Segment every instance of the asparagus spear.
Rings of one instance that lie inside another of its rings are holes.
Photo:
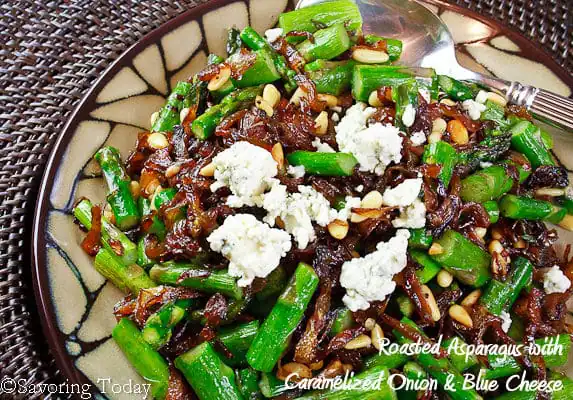
[[[287,159],[290,164],[297,166],[304,165],[305,172],[312,175],[333,176],[350,176],[354,173],[354,168],[358,162],[352,154],[348,153],[331,153],[304,151],[296,151],[287,155]]]
[[[350,47],[350,39],[343,23],[331,25],[327,28],[319,30],[314,33],[312,40],[308,39],[297,46],[297,49],[307,62],[310,62],[319,59],[329,60],[338,56],[347,51]]]
[[[414,311],[415,310],[414,305],[410,299],[410,298],[405,295],[401,294],[396,297],[396,302],[398,306],[399,311],[406,317],[411,317]]]
[[[263,372],[261,374],[261,378],[259,382],[259,387],[262,393],[265,398],[274,398],[282,395],[289,391],[289,390],[283,381],[277,378],[273,372],[269,373]]]
[[[408,107],[410,107],[416,110],[418,106],[418,86],[416,81],[412,79],[403,83],[396,87],[392,91],[392,97],[395,104],[396,113],[395,116],[396,120],[400,125],[404,125],[403,120],[404,114]]]
[[[433,236],[424,228],[418,228],[416,229],[409,229],[410,235],[408,242],[408,247],[416,249],[426,249],[430,247],[433,241]]]
[[[108,189],[108,195],[107,199],[112,209],[117,227],[122,230],[127,230],[133,228],[139,221],[139,212],[130,190],[130,179],[122,164],[121,158],[118,150],[110,146],[106,146],[97,151],[94,157],[99,164],[102,170]]]
[[[245,400],[258,400],[262,398],[258,383],[258,372],[250,368],[244,368],[246,369],[236,370],[235,372],[236,378],[240,392]]]
[[[262,87],[251,87],[235,91],[222,99],[220,104],[213,106],[206,110],[203,114],[193,121],[191,128],[194,135],[199,139],[204,140],[211,136],[218,124],[226,117],[242,108],[248,107],[254,101],[256,97],[262,93]]]
[[[350,90],[353,70],[355,63],[353,60],[341,61],[335,61],[318,60],[305,65],[305,72],[314,83],[318,93],[326,93],[338,96]]]
[[[350,0],[338,0],[302,8],[291,12],[283,13],[279,16],[279,27],[282,28],[285,34],[292,31],[304,31],[313,33],[318,30],[318,26],[330,26],[334,24],[346,24],[349,30],[358,31],[362,25],[362,18],[359,10],[356,4]]]
[[[430,249],[432,257],[442,265],[459,280],[463,283],[471,286],[478,287],[485,285],[490,280],[490,267],[491,257],[488,253],[456,231],[452,230],[447,230],[440,238],[436,240]]]
[[[491,224],[495,224],[499,219],[500,210],[498,205],[497,202],[492,200],[493,201],[487,201],[482,204],[489,216],[490,222]]]
[[[463,372],[478,364],[479,361],[476,355],[469,351],[467,344],[459,336],[455,336],[449,339],[448,339],[443,342],[443,348],[451,350],[448,353],[448,357],[451,363],[456,370],[460,372]]]
[[[386,51],[389,56],[389,59],[391,62],[396,61],[400,58],[402,51],[403,45],[402,41],[398,40],[399,39],[381,37],[376,35],[370,35],[365,35],[364,38],[365,42],[370,45],[374,45],[378,42],[382,41],[386,43]]]
[[[122,259],[113,252],[105,248],[101,248],[95,258],[94,266],[97,271],[121,290],[125,292],[129,291],[136,295],[141,289],[155,287],[156,285],[149,277],[145,271],[139,265],[135,264],[127,265],[123,263]]]
[[[253,86],[262,85],[273,82],[281,78],[281,76],[276,68],[270,51],[264,48],[253,52],[256,58],[253,64],[249,66],[249,68],[244,71],[239,79],[232,79],[233,85],[238,88],[248,88]],[[236,53],[227,60],[231,64],[235,64],[240,65],[244,63],[244,55],[240,53]]]
[[[209,342],[204,342],[175,359],[175,365],[183,374],[200,400],[242,400],[243,398],[236,382],[233,370],[223,362]]]
[[[168,364],[163,357],[150,346],[143,338],[137,327],[133,322],[126,318],[122,318],[112,332],[112,336],[119,347],[136,370],[143,378],[151,384],[151,393],[154,398],[159,399],[165,399],[168,394],[170,372]]]
[[[504,130],[508,129],[509,123],[505,115],[505,108],[502,106],[488,99],[485,104],[486,108],[481,114],[480,120],[485,121],[492,121],[496,123],[498,127]]]
[[[145,341],[151,345],[156,350],[157,350],[164,346],[171,338],[173,328],[187,316],[187,310],[193,303],[193,299],[180,299],[166,304],[148,318],[142,331],[142,335]]]
[[[504,167],[499,165],[493,165],[471,175],[462,180],[460,195],[463,201],[468,202],[472,202],[483,203],[492,200],[496,200],[504,194],[510,191],[514,184],[513,178],[509,175]]]
[[[297,88],[297,84],[294,78],[296,76],[296,72],[288,67],[287,63],[284,57],[273,49],[252,27],[246,27],[241,33],[241,39],[247,46],[253,50],[267,50],[270,54],[273,60],[274,65],[283,80],[285,88],[288,92],[291,92]]]
[[[396,352],[388,352],[388,355],[384,352],[379,352],[379,353],[372,355],[368,357],[364,360],[364,369],[368,370],[369,369],[379,366],[385,367],[389,369],[395,369],[400,367],[406,363],[410,359],[407,355]]]
[[[473,99],[475,95],[474,90],[469,86],[462,82],[448,76],[444,75],[438,75],[437,77],[439,88],[446,93],[448,97],[458,101]]]
[[[438,164],[441,168],[438,177],[446,189],[448,187],[455,167],[457,162],[457,151],[448,143],[443,141],[439,141],[425,146],[425,150],[423,156],[423,162],[427,164]]]
[[[429,256],[426,251],[418,249],[410,249],[410,256],[423,268],[416,270],[416,274],[421,283],[424,284],[428,282],[434,278],[439,272],[442,268],[442,265]]]
[[[115,253],[120,253],[121,260],[127,265],[133,265],[137,260],[137,247],[125,234],[112,224],[103,215],[101,218],[101,242],[103,247]],[[92,215],[91,211],[92,207],[92,203],[87,199],[82,199],[74,208],[73,213],[76,219],[87,229],[91,229],[92,224],[91,223]]]
[[[334,320],[332,324],[330,332],[329,331],[330,336],[334,336],[349,328],[353,327],[355,324],[352,313],[349,309],[345,307],[341,307],[335,311],[335,315]]]
[[[543,142],[540,137],[536,135],[537,127],[528,121],[521,121],[511,127],[510,131],[512,135],[511,144],[512,147],[519,152],[524,154],[530,162],[533,168],[535,169],[542,165],[555,165],[552,155]]]
[[[566,216],[566,210],[556,206],[546,201],[526,197],[507,194],[499,202],[500,211],[501,215],[507,218],[516,219],[545,220],[554,223],[558,223]]]
[[[218,335],[218,338],[233,355],[233,357],[229,359],[222,355],[224,362],[231,367],[244,366],[246,365],[246,354],[259,329],[259,320],[255,320],[250,322],[241,324],[236,326],[221,328]]]
[[[518,257],[513,263],[513,269],[511,274],[506,282],[502,282],[497,280],[492,280],[489,284],[480,298],[480,303],[486,307],[492,314],[499,316],[503,310],[511,308],[523,288],[527,286],[531,281],[533,273],[533,266],[526,258]]]
[[[242,290],[238,286],[236,282],[236,278],[228,275],[227,271],[211,271],[193,263],[175,262],[172,261],[154,265],[149,272],[151,277],[156,283],[163,284],[187,287],[210,293],[221,293],[232,298],[237,299],[242,298]],[[181,281],[181,276],[187,272],[189,276]]]
[[[270,372],[274,367],[289,343],[291,334],[301,320],[306,309],[318,285],[318,277],[312,268],[307,264],[299,263],[292,278],[265,321],[261,327],[247,353],[247,360],[254,369],[265,372]]]
[[[175,87],[167,99],[166,103],[160,111],[159,115],[152,125],[151,132],[163,132],[172,131],[174,126],[180,123],[180,113],[184,106],[184,100],[192,91],[193,84],[188,82],[183,81],[177,83]]]
[[[228,31],[226,47],[227,55],[229,57],[240,51],[242,46],[242,41],[240,35],[240,31],[235,28],[230,28]]]

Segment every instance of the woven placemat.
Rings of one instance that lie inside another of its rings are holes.
[[[30,246],[31,226],[37,191],[50,149],[70,114],[83,96],[108,65],[142,36],[171,18],[192,7],[208,0],[172,0],[132,1],[128,0],[84,1],[24,1],[8,0],[0,3],[0,330],[0,378],[7,377],[24,380],[27,384],[58,383],[62,380],[42,334],[33,295],[30,262]],[[573,37],[571,0],[541,0],[534,2],[526,0],[451,0],[456,3],[508,24],[540,44],[560,64],[573,74]],[[38,394],[21,398],[55,398],[55,395]]]

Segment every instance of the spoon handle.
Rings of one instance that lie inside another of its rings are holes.
[[[517,82],[512,82],[507,89],[506,96],[509,101],[515,104],[524,106],[530,111],[539,119],[550,124],[569,130],[573,130],[573,100],[564,97],[545,90],[529,86],[523,85]]]

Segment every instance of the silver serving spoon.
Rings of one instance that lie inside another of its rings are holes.
[[[540,120],[567,130],[573,130],[573,100],[564,97],[545,90],[473,72],[460,66],[456,58],[454,43],[452,36],[444,22],[430,10],[414,0],[355,0],[363,17],[363,31],[381,36],[398,38],[403,41],[403,52],[399,63],[406,66],[434,68],[438,74],[445,74],[457,79],[473,81],[502,93],[511,103],[524,106]],[[298,0],[297,8],[324,2],[329,0]]]

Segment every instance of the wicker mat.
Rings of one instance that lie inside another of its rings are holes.
[[[38,187],[50,149],[71,112],[96,79],[113,60],[145,34],[171,18],[205,0],[190,1],[144,0],[23,1],[5,0],[0,3],[0,282],[0,377],[23,379],[28,383],[57,383],[62,380],[42,334],[37,314],[31,282],[30,249],[31,223]],[[455,0],[458,4],[503,21],[535,40],[562,65],[573,73],[573,38],[571,0],[506,1],[500,0]],[[31,396],[24,398],[55,398],[46,395]]]

